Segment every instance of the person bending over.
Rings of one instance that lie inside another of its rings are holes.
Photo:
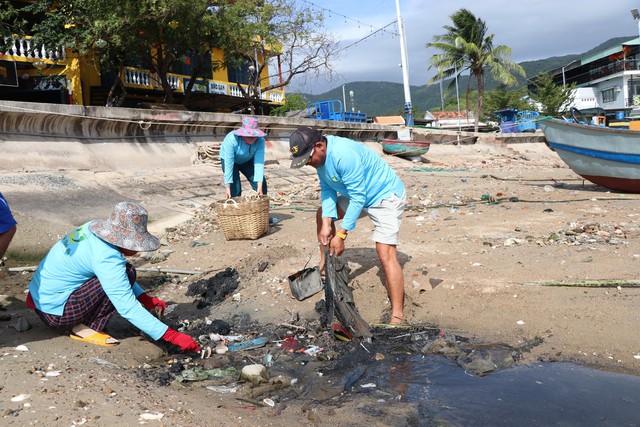
[[[252,117],[247,117],[243,119],[241,127],[227,134],[221,145],[220,152],[221,165],[223,170],[226,198],[230,198],[240,196],[242,192],[242,187],[240,179],[240,172],[246,177],[255,192],[261,195],[267,195],[267,182],[264,176],[265,142],[265,133],[258,128],[258,120]]]
[[[362,144],[347,138],[322,135],[318,130],[307,127],[300,127],[290,136],[290,150],[293,156],[291,168],[299,168],[308,165],[316,169],[321,187],[321,205],[316,214],[317,235],[320,245],[320,270],[324,269],[324,247],[328,244],[330,255],[339,255],[343,253],[348,233],[356,228],[357,219],[367,214],[374,224],[373,239],[376,243],[376,250],[385,275],[387,292],[392,308],[390,324],[399,324],[404,322],[404,278],[402,268],[397,257],[398,236],[406,200],[406,192],[403,184],[393,169],[377,154]],[[334,225],[337,220],[342,220],[339,229]]]

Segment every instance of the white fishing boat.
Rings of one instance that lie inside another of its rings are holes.
[[[617,191],[633,193],[640,193],[640,131],[581,124],[556,119],[540,120],[540,126],[551,149],[555,150],[562,160],[576,173],[592,183]]]

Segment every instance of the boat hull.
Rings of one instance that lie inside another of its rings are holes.
[[[635,193],[640,193],[640,132],[627,130],[577,124],[552,119],[543,121],[539,124],[549,145],[574,172],[593,183],[617,191]]]
[[[383,140],[381,141],[383,152],[386,154],[402,157],[418,157],[427,153],[430,147],[430,142],[424,141],[414,141],[392,140]]]

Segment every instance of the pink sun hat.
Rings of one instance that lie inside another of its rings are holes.
[[[240,136],[249,137],[262,137],[266,135],[266,133],[262,131],[258,128],[258,121],[256,118],[248,116],[242,120],[242,125],[240,128],[233,131],[233,134]]]

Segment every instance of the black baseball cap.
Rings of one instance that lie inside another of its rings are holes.
[[[290,151],[293,155],[293,159],[291,164],[291,168],[299,168],[307,164],[309,158],[312,150],[316,143],[324,138],[319,130],[304,126],[296,129],[290,136]]]

